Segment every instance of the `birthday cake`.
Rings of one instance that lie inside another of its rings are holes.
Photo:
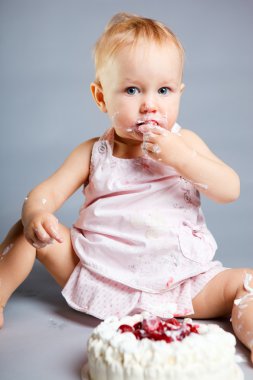
[[[98,380],[193,380],[243,380],[243,375],[235,360],[235,339],[233,335],[225,331],[216,324],[195,324],[188,317],[181,322],[175,318],[161,319],[146,313],[142,313],[120,319],[116,317],[110,317],[96,327],[88,340],[88,362],[83,373],[83,379]]]

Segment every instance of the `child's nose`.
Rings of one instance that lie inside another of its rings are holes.
[[[149,101],[145,101],[141,104],[140,111],[142,113],[155,113],[157,110],[155,104],[150,99]]]

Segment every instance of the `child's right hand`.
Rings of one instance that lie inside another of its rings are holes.
[[[46,212],[38,212],[26,223],[24,225],[24,234],[27,240],[31,245],[37,249],[45,248],[48,244],[51,244],[56,241],[62,244],[63,240],[59,232],[59,227],[58,220],[53,214]]]

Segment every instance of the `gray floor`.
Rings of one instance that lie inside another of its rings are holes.
[[[87,339],[93,328],[98,324],[99,320],[95,318],[79,313],[69,308],[60,294],[60,290],[42,266],[37,263],[32,273],[10,300],[5,313],[5,326],[0,332],[0,380],[76,380],[80,379],[80,371],[86,356],[86,345]],[[248,351],[238,344],[237,351],[244,360],[240,365],[244,372],[246,380],[253,379],[253,368],[250,364]],[[230,331],[230,322],[217,321],[225,330]]]

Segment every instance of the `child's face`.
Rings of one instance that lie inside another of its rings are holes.
[[[172,43],[161,45],[144,41],[140,41],[134,48],[126,47],[120,50],[117,55],[110,60],[104,68],[102,72],[101,78],[103,106],[101,109],[108,114],[111,119],[116,132],[120,137],[127,138],[133,138],[139,140],[143,139],[143,130],[148,126],[157,125],[170,130],[176,121],[178,115],[180,99],[183,87],[182,80],[182,61],[177,47]]]

